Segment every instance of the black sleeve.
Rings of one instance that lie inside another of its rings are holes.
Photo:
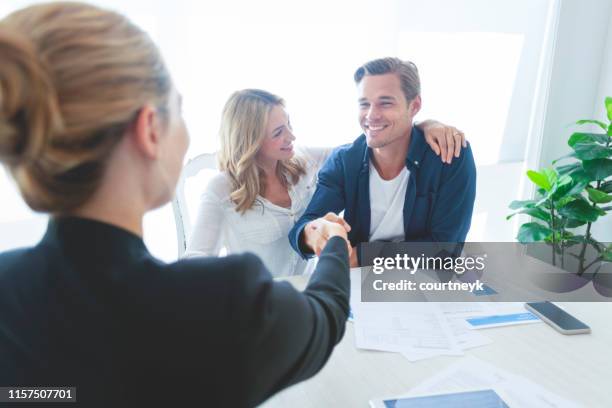
[[[349,310],[349,298],[350,288],[348,254],[346,243],[342,238],[336,237],[330,239],[320,257],[317,266],[304,292],[297,291],[287,282],[274,281],[258,258],[249,255],[249,270],[242,275],[243,282],[236,282],[238,299],[234,299],[242,308],[235,311],[240,322],[236,335],[241,336],[240,358],[236,360],[240,365],[240,389],[245,390],[245,401],[249,406],[259,404],[276,392],[290,385],[311,377],[323,367],[336,344],[342,339]]]

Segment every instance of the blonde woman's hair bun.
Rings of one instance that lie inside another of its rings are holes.
[[[145,104],[152,104],[163,112],[167,108],[172,82],[159,51],[148,35],[121,14],[84,3],[70,2],[51,2],[30,6],[14,12],[0,20],[0,161],[5,164],[16,183],[26,203],[34,210],[56,214],[69,213],[88,201],[101,183],[110,157],[136,115]]]
[[[61,132],[63,127],[62,119],[53,83],[45,64],[39,58],[34,44],[25,36],[5,28],[0,27],[0,54],[2,62],[0,66],[0,160],[10,168],[15,168],[33,161],[40,157],[47,145],[53,133]]]

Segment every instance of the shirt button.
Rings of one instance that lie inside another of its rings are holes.
[[[414,164],[418,166],[419,164],[419,162],[418,161],[413,162],[416,163]]]

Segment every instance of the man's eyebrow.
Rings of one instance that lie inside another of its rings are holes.
[[[380,101],[396,101],[396,98],[393,96],[381,96],[377,98]],[[360,103],[366,102],[368,101],[367,98],[361,97],[363,98],[359,98],[358,101]]]

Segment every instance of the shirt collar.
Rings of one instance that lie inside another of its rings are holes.
[[[412,170],[420,168],[422,160],[427,148],[423,131],[415,125],[413,125],[411,133],[411,138],[405,162],[407,169]],[[366,141],[366,147],[362,161],[362,171],[369,169],[369,164],[373,150],[368,146]]]
[[[131,257],[148,252],[142,238],[120,227],[92,219],[70,216],[56,216],[49,219],[47,230],[43,238],[42,243],[54,243],[58,242],[83,257],[91,256],[96,258]]]

